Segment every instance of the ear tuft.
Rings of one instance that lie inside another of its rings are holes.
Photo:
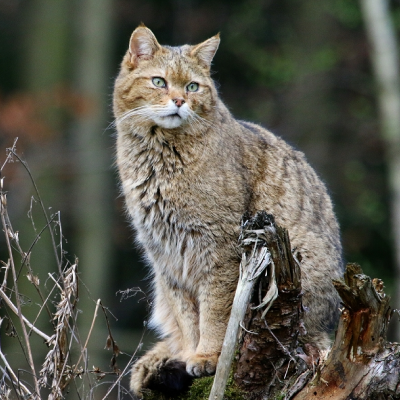
[[[131,36],[129,45],[130,61],[132,65],[137,66],[138,62],[142,59],[146,60],[151,59],[154,55],[161,47],[158,42],[151,30],[146,27],[142,22],[134,31]]]
[[[205,68],[210,69],[212,60],[218,48],[220,41],[220,33],[203,42],[193,47],[190,53],[191,56],[197,58],[200,64]]]

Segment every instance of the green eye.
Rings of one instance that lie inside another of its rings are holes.
[[[152,83],[157,87],[162,88],[166,87],[166,83],[164,79],[159,77],[155,77],[152,79]]]
[[[198,90],[199,86],[199,84],[195,82],[191,82],[187,87],[187,91],[192,92],[196,92]]]

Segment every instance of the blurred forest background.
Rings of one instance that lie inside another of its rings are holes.
[[[79,308],[83,309],[83,320],[90,324],[96,300],[100,297],[117,319],[110,319],[115,338],[122,349],[131,352],[136,348],[147,315],[146,300],[138,301],[142,296],[122,300],[118,291],[140,286],[147,293],[146,269],[134,247],[133,234],[124,212],[123,199],[119,196],[118,179],[113,163],[115,134],[111,107],[113,83],[132,31],[142,21],[152,30],[163,45],[197,44],[220,31],[222,42],[214,60],[214,76],[222,98],[236,117],[259,123],[304,152],[329,188],[341,226],[345,260],[360,263],[367,274],[383,279],[388,293],[395,295],[396,276],[394,244],[391,222],[387,153],[379,124],[376,86],[373,75],[367,39],[359,2],[350,0],[313,1],[309,0],[0,0],[0,165],[5,161],[7,149],[18,136],[17,151],[28,163],[49,212],[60,211],[69,259],[78,257],[80,274],[89,291],[81,289]],[[27,174],[19,163],[7,164],[4,173],[10,215],[22,242],[27,248],[44,224]],[[32,267],[43,282],[54,267],[49,237],[44,232],[31,259]],[[399,37],[400,31],[400,1],[390,1],[391,18]],[[102,352],[107,334],[99,327],[97,348]],[[7,259],[4,237],[0,241],[0,259]],[[37,307],[33,294],[26,307]],[[10,355],[13,341],[9,338],[2,346],[8,345]]]

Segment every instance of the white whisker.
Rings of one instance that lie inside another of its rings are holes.
[[[187,106],[179,110],[173,103],[171,100],[165,105],[147,105],[141,106],[128,110],[114,120],[110,126],[116,127],[116,125],[132,118],[135,123],[141,123],[147,120],[153,121],[158,125],[165,128],[177,128],[181,123],[186,121],[195,135],[197,132],[203,134],[206,129],[213,126],[212,122],[200,116]],[[181,118],[177,120],[174,114],[176,114]]]

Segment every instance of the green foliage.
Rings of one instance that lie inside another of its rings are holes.
[[[326,6],[329,11],[347,28],[353,29],[362,26],[362,17],[359,5],[357,1],[347,0],[335,0],[333,1],[326,2]]]

